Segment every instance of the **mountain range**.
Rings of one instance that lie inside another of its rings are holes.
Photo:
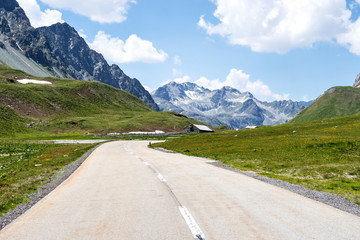
[[[257,100],[251,93],[247,92],[242,93],[233,88],[227,87],[212,91],[192,83],[177,84],[173,82],[161,87],[151,94],[146,90],[137,79],[128,77],[116,64],[110,65],[101,54],[91,49],[86,42],[73,27],[66,23],[59,23],[46,27],[34,28],[23,10],[15,0],[1,0],[0,5],[0,62],[10,67],[22,70],[34,76],[43,77],[53,77],[102,82],[130,93],[139,98],[154,110],[173,111],[186,115],[213,126],[224,125],[233,128],[243,128],[249,125],[271,125],[283,123],[290,119],[304,107],[307,103],[288,101],[282,101],[266,102]]]
[[[241,92],[236,89],[229,87],[225,87],[215,90],[210,90],[190,82],[182,83],[171,82],[155,90],[152,95],[160,110],[167,111],[174,111],[188,116],[197,120],[213,126],[217,126],[222,125],[229,126],[234,129],[240,129],[250,125],[272,125],[284,123],[290,119],[311,102],[296,102],[289,100],[266,102],[258,100],[249,92]]]
[[[0,62],[14,68],[20,69],[33,75],[41,77],[49,76],[102,82],[128,92],[139,98],[155,110],[160,110],[147,90],[146,91],[139,81],[126,75],[116,64],[109,65],[102,55],[91,49],[86,42],[78,33],[75,29],[66,23],[58,23],[48,27],[33,28],[24,11],[15,0],[2,0],[0,3]]]

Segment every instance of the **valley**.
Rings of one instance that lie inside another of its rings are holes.
[[[306,80],[308,92],[318,87],[319,69],[307,72],[303,65],[284,61],[273,63],[284,55],[270,53],[258,62],[261,48],[257,48],[255,57],[249,53],[255,49],[250,48],[237,53],[228,76],[221,80],[227,58],[232,52],[216,47],[216,51],[224,55],[218,59],[206,51],[207,59],[197,66],[195,49],[215,47],[219,39],[211,37],[192,47],[191,59],[180,56],[184,46],[191,45],[185,41],[178,44],[166,38],[153,42],[146,40],[159,35],[154,28],[141,23],[147,34],[138,36],[132,32],[128,40],[112,37],[102,30],[92,39],[87,37],[80,25],[72,26],[64,21],[35,28],[17,0],[2,0],[0,4],[0,231],[0,239],[120,239],[187,239],[343,239],[353,239],[358,236],[360,209],[360,87],[360,73],[353,86],[331,87],[314,101],[308,101],[307,91],[296,97],[305,101],[259,99],[289,99],[288,90],[305,89],[298,83]],[[193,124],[206,125],[215,129],[210,133],[183,133],[184,129]],[[100,35],[106,48],[103,54],[92,49]],[[272,9],[264,26],[277,21],[279,11]],[[196,28],[212,29],[214,25],[205,21],[202,14]],[[277,88],[269,87],[265,82],[263,72],[267,72]],[[258,73],[251,75],[233,66],[234,62]],[[291,69],[295,71],[285,80],[276,78]],[[173,53],[157,48],[158,44],[176,49]],[[151,91],[147,86],[152,80],[161,87]],[[300,58],[304,63],[314,56],[308,53]],[[125,36],[130,29],[120,27],[116,30]],[[46,11],[46,14],[60,13],[58,9]],[[97,26],[111,29],[109,25],[101,23]],[[100,142],[71,141],[92,139]],[[186,69],[195,76],[186,75],[185,67],[192,66]],[[209,78],[203,76],[204,69],[209,72]],[[110,50],[112,55],[111,61],[106,60]],[[161,135],[143,134],[158,131]],[[46,140],[66,140],[62,142],[50,142]],[[128,76],[128,72],[143,79]],[[330,82],[325,72],[323,78]],[[290,55],[298,56],[295,50]]]

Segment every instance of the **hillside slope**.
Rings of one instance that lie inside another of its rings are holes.
[[[55,133],[71,132],[96,133],[116,132],[132,130],[152,131],[154,130],[177,131],[181,130],[189,124],[195,122],[191,119],[177,116],[169,112],[156,112],[139,99],[128,93],[105,84],[92,81],[84,81],[50,78],[42,78],[52,83],[51,85],[31,84],[22,84],[16,81],[22,78],[34,78],[21,71],[10,69],[0,64],[0,136],[10,136],[16,133],[32,133],[36,132]]]
[[[356,114],[360,112],[360,89],[351,87],[333,87],[328,90],[314,102],[309,106],[299,113],[295,118],[290,121],[292,123],[305,122],[309,121],[326,119],[345,116],[352,115]]]

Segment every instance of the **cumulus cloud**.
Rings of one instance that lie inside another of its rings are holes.
[[[351,53],[358,55],[360,55],[360,43],[359,39],[360,33],[360,19],[359,19],[353,23],[348,27],[348,31],[342,34],[339,34],[337,37],[337,41],[341,44],[348,48]]]
[[[352,24],[350,20],[351,15],[351,11],[346,8],[346,0],[323,0],[319,1],[309,0],[218,0],[211,0],[216,4],[217,8],[213,15],[219,20],[219,23],[214,24],[205,20],[205,16],[201,16],[198,25],[202,28],[206,30],[209,35],[218,34],[228,39],[230,43],[249,47],[256,52],[273,52],[281,54],[285,53],[294,48],[311,47],[315,42],[326,41],[334,41],[340,35],[348,31],[356,31],[358,26],[348,27]],[[351,38],[355,32],[349,36],[345,34],[342,38],[350,37],[347,44],[352,46],[353,42]],[[347,40],[342,39],[341,44]]]
[[[225,86],[224,83],[220,82],[219,79],[210,80],[207,78],[203,76],[204,77],[201,77],[197,80],[194,82],[198,85],[207,88],[211,90],[219,89]]]
[[[101,23],[118,23],[123,22],[126,18],[127,13],[131,3],[135,3],[134,0],[87,0],[86,1],[82,0],[41,0],[42,2],[47,4],[52,7],[65,10],[69,10],[77,14],[88,17],[93,21]],[[24,0],[22,1],[28,1]]]
[[[150,63],[162,62],[166,60],[168,55],[162,50],[157,50],[150,41],[144,40],[140,38],[134,34],[130,35],[128,39],[124,41],[120,39],[104,33],[103,31],[99,31],[96,36],[93,42],[88,44],[91,48],[103,54],[106,59],[112,62],[119,63],[141,62]]]
[[[252,93],[256,97],[262,100],[284,100],[289,99],[289,94],[281,94],[273,93],[268,85],[264,84],[261,80],[251,81],[250,79],[250,75],[242,71],[244,70],[231,69],[224,82],[222,82],[218,79],[210,80],[203,76],[194,82],[200,86],[208,88],[212,90],[221,88],[225,86],[229,86],[236,89],[240,90],[242,93],[247,91]]]
[[[49,26],[56,23],[60,22],[64,22],[62,19],[62,13],[56,10],[47,9],[43,12],[38,4],[36,0],[18,0],[19,5],[22,7],[29,19],[33,27]]]

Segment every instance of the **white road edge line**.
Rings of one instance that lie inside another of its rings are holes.
[[[146,166],[150,166],[151,165],[147,162],[143,162]]]
[[[157,173],[157,177],[161,180],[159,181],[166,182],[166,179],[159,173]]]
[[[193,235],[194,239],[198,239],[203,240],[205,239],[205,237],[203,233],[193,217],[192,216],[186,207],[181,207],[180,205],[179,210],[186,222],[190,230]]]

